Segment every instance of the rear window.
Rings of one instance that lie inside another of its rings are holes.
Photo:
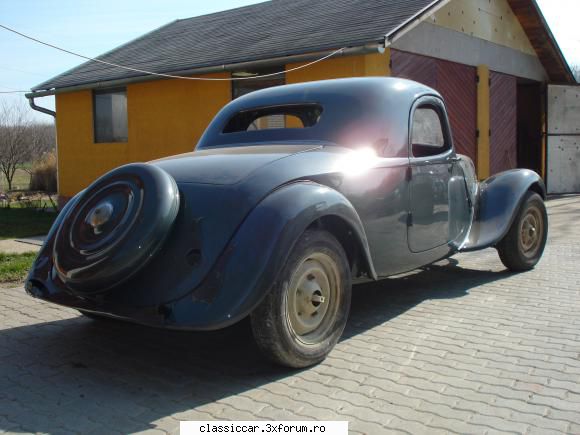
[[[317,104],[303,104],[299,105],[290,105],[265,107],[242,111],[236,114],[229,120],[222,133],[236,133],[250,131],[273,129],[292,129],[309,128],[315,126],[319,121],[322,114],[322,107]]]

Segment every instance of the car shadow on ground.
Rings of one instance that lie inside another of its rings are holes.
[[[0,415],[0,430],[58,433],[64,431],[59,422],[88,420],[125,433],[143,430],[154,427],[152,423],[164,417],[184,412],[182,419],[187,419],[186,411],[294,375],[296,371],[275,367],[262,359],[251,337],[248,321],[222,331],[203,333],[188,333],[159,330],[113,321],[94,321],[80,316],[72,319],[41,323],[4,330],[0,335],[0,349],[13,355],[0,370],[0,400],[3,411]],[[457,266],[457,260],[451,259],[407,275],[388,279],[377,283],[362,284],[355,287],[350,318],[342,340],[347,340],[395,317],[428,299],[439,298],[460,298],[479,285],[509,276],[508,272],[496,272],[465,269]]]

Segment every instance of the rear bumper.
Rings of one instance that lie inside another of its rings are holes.
[[[88,312],[125,321],[159,328],[179,330],[200,331],[221,329],[236,323],[246,315],[237,315],[207,316],[207,311],[224,311],[213,307],[209,302],[195,301],[194,295],[195,291],[178,301],[151,306],[124,305],[110,302],[104,297],[87,297],[71,293],[69,290],[56,289],[52,284],[47,285],[33,278],[26,281],[25,291],[31,296],[60,306]],[[114,290],[124,290],[117,288]]]
[[[125,306],[113,306],[103,301],[92,300],[62,291],[51,291],[38,280],[32,279],[26,282],[25,289],[30,296],[52,303],[65,307],[85,311],[118,319],[158,327],[164,327],[164,316],[159,313],[156,307],[145,307],[141,308]]]
[[[158,299],[153,303],[149,302],[151,293],[160,294],[164,293],[164,288],[142,286],[142,282],[147,282],[147,270],[141,271],[136,278],[130,280],[103,293],[87,294],[67,288],[54,272],[51,253],[52,249],[49,239],[35,261],[25,283],[25,290],[30,296],[65,307],[89,312],[122,320],[161,328],[185,330],[215,330],[229,326],[245,317],[249,313],[234,309],[231,305],[231,301],[224,297],[218,282],[209,279],[213,274],[208,275],[208,279],[179,298],[172,300],[168,298]],[[221,296],[216,299],[216,294]]]

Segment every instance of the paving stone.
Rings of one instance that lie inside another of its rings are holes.
[[[0,289],[0,432],[79,433],[178,433],[180,420],[349,420],[352,433],[369,434],[394,433],[457,433],[470,434],[518,432],[530,434],[580,433],[580,234],[567,224],[580,216],[580,196],[549,201],[550,235],[544,257],[534,271],[518,274],[506,273],[494,249],[460,255],[407,276],[358,286],[354,290],[351,314],[343,339],[325,362],[300,372],[272,367],[257,355],[250,336],[242,326],[216,340],[205,334],[178,333],[113,322],[96,322],[78,315],[76,311],[51,305],[28,297],[22,289]]]

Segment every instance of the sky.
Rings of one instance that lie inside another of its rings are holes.
[[[0,23],[37,38],[90,57],[95,57],[115,47],[176,19],[191,17],[260,2],[255,0],[214,0],[210,2],[189,0],[51,0],[0,0]],[[0,29],[0,91],[26,90],[54,76],[82,63],[82,59],[42,46]],[[572,64],[580,64],[580,27],[578,20],[580,13],[580,0],[537,0],[568,62]],[[0,101],[26,103],[23,94],[0,94]],[[37,104],[54,109],[54,97],[37,99]],[[51,122],[51,117],[33,111],[34,118],[40,121]]]

